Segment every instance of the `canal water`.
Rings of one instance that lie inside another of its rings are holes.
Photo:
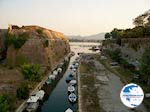
[[[66,109],[70,108],[75,112],[77,111],[77,103],[73,104],[68,101],[68,90],[67,92],[68,85],[65,80],[66,80],[66,77],[70,74],[71,70],[68,68],[65,73],[63,77],[62,78],[58,83],[55,88],[50,95],[47,101],[45,101],[42,107],[41,111],[44,112],[65,112]],[[75,54],[70,60],[69,67],[72,64],[76,57],[78,57],[77,53],[81,52],[86,53],[92,53],[92,51],[88,49],[92,46],[90,45],[100,45],[100,43],[89,43],[83,42],[85,43],[76,42],[72,42],[70,43],[71,51],[75,52]],[[76,90],[77,90],[77,86],[76,85]],[[76,92],[77,95],[77,91]]]

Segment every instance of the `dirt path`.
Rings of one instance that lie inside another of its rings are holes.
[[[123,105],[120,99],[120,92],[122,88],[124,85],[121,81],[119,77],[116,75],[107,70],[101,63],[94,58],[89,58],[89,56],[85,57],[81,60],[83,61],[84,59],[85,65],[84,63],[83,65],[81,61],[81,65],[82,67],[79,69],[83,69],[84,67],[84,70],[80,70],[79,79],[78,77],[79,84],[78,88],[79,92],[79,112],[92,112],[90,111],[97,112],[147,112],[143,104],[142,104],[134,110],[132,110]],[[90,67],[87,67],[89,61],[90,65]],[[92,66],[91,64],[92,62]],[[94,70],[93,68],[94,66]]]
[[[133,111],[134,110],[131,110],[122,104],[121,100],[120,99],[120,92],[122,88],[124,85],[120,80],[120,78],[114,74],[108,71],[102,64],[97,61],[95,61],[95,65],[97,70],[96,83],[98,85],[97,87],[99,88],[97,93],[99,97],[100,100],[99,100],[101,108],[105,111],[108,112],[146,112],[146,110],[143,104],[138,107]]]

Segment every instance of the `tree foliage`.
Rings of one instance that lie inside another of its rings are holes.
[[[21,48],[22,45],[27,41],[28,35],[25,33],[20,34],[18,37],[12,34],[8,33],[6,33],[5,38],[6,36],[5,41],[5,43],[6,47],[10,47],[8,46],[13,45],[15,49],[17,49]]]
[[[17,98],[22,99],[27,99],[29,96],[29,89],[27,84],[26,83],[23,83],[19,86],[21,87],[17,87],[19,88],[16,90],[17,95],[16,93]]]
[[[109,39],[111,35],[109,34],[111,33],[106,33],[105,35],[105,39]]]
[[[150,47],[146,48],[145,52],[143,54],[141,62],[141,67],[140,70],[141,68],[141,73],[143,76],[148,85],[150,85],[150,63],[149,65],[150,59]]]
[[[21,67],[21,71],[25,79],[28,79],[32,81],[40,81],[41,77],[40,69],[40,65],[38,64],[32,64],[34,65],[27,64],[23,64]]]
[[[136,26],[150,26],[150,10],[147,11],[143,14],[140,15],[134,19],[133,24]]]
[[[0,112],[12,112],[14,110],[15,106],[15,99],[12,95],[8,94],[3,94],[1,95],[0,96]]]

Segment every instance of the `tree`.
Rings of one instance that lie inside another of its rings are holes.
[[[149,65],[150,59],[150,47],[146,48],[145,52],[143,54],[141,62],[141,69],[140,67],[141,71],[141,75],[142,74],[144,78],[147,83],[147,85],[150,85],[150,63]]]
[[[109,39],[110,37],[110,33],[106,33],[105,35],[105,39]]]
[[[26,83],[22,83],[18,88],[16,91],[17,95],[16,93],[17,98],[22,99],[27,99],[29,96],[29,89],[27,84]]]
[[[133,20],[133,24],[136,26],[149,26],[150,24],[150,10],[147,11],[143,14],[140,15]]]

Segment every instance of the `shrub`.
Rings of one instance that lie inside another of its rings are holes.
[[[31,65],[27,64],[23,64],[21,67],[21,71],[25,79],[28,79],[32,81],[40,81],[41,77],[40,69],[40,65],[36,64]]]
[[[111,56],[112,59],[118,62],[120,62],[121,57],[121,53],[120,49],[114,49],[116,50],[112,51]]]
[[[43,31],[42,29],[37,29],[36,32],[37,30],[38,34],[42,35]]]
[[[48,39],[44,39],[43,44],[44,47],[48,47],[49,46],[49,42]]]
[[[5,43],[6,47],[10,47],[8,46],[13,45],[15,49],[17,49],[21,48],[22,45],[27,41],[28,35],[25,33],[20,34],[17,38],[15,35],[8,33],[6,35]]]
[[[145,52],[143,54],[141,61],[141,68],[140,66],[141,73],[143,77],[147,83],[147,85],[150,85],[150,63],[149,65],[150,59],[150,47],[146,48]]]
[[[17,98],[22,99],[27,99],[29,96],[29,89],[27,84],[25,83],[23,83],[19,86],[21,87],[18,87],[17,91],[16,89],[16,94]]]
[[[0,112],[12,112],[15,108],[15,97],[9,94],[3,94],[1,95],[0,96]]]

